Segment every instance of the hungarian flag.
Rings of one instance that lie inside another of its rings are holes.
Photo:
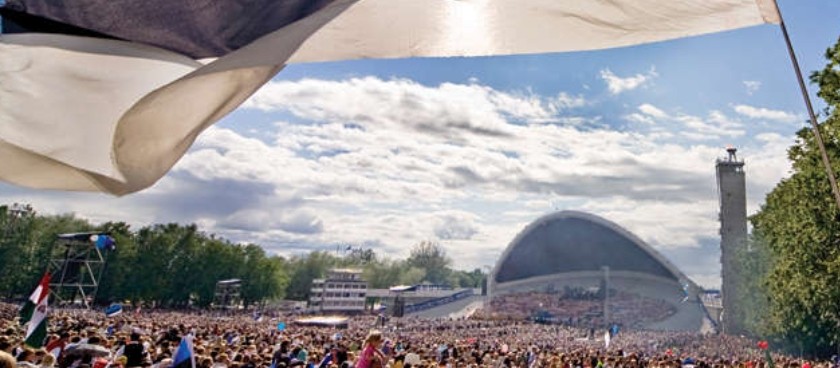
[[[33,317],[33,313],[42,300],[46,299],[49,292],[50,275],[47,271],[42,277],[34,291],[21,309],[19,314],[20,318],[20,324],[23,325],[30,321]]]
[[[43,346],[47,335],[47,325],[48,321],[47,317],[48,309],[48,291],[49,283],[43,286],[39,285],[39,288],[42,288],[42,296],[35,307],[28,322],[25,339],[25,344],[33,348],[39,348]]]
[[[0,37],[0,137],[0,179],[23,186],[127,194],[153,185],[183,156],[201,132],[241,104],[288,63],[373,58],[482,56],[543,53],[611,48],[685,37],[781,21],[774,0],[615,0],[607,1],[547,0],[254,0],[245,2],[228,0],[61,1],[49,0],[7,0],[0,10],[3,31]]]

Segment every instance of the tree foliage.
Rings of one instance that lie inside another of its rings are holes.
[[[840,211],[835,203],[813,134],[808,128],[797,132],[797,141],[787,152],[792,165],[792,175],[778,184],[767,196],[764,206],[752,219],[755,234],[766,244],[773,260],[765,280],[769,300],[768,323],[769,331],[804,349],[809,354],[828,356],[840,342],[840,241]],[[828,63],[824,69],[812,74],[811,81],[819,86],[818,96],[827,103],[819,127],[835,172],[840,172],[840,65],[840,41],[826,52]]]
[[[344,252],[315,251],[288,259],[269,255],[258,244],[238,244],[201,232],[196,225],[158,224],[135,229],[123,222],[107,222],[97,226],[71,215],[40,216],[30,206],[0,206],[0,259],[4,260],[0,272],[0,297],[23,299],[27,296],[48,266],[58,234],[93,231],[110,233],[117,245],[116,250],[106,252],[107,264],[103,272],[95,302],[102,304],[124,301],[174,307],[207,306],[214,302],[216,281],[235,278],[242,279],[241,296],[245,305],[257,305],[271,299],[286,298],[296,300],[308,300],[313,279],[324,277],[329,269],[337,267],[361,269],[371,288],[386,288],[400,284],[417,284],[425,281],[456,287],[479,287],[483,274],[478,270],[468,272],[452,270],[444,249],[432,242],[421,242],[413,248],[409,260],[397,260],[379,257],[374,250],[348,247]]]
[[[148,226],[135,231],[123,222],[110,222],[97,226],[71,215],[39,216],[30,206],[0,206],[0,259],[4,259],[0,272],[0,294],[8,298],[23,298],[30,292],[48,266],[51,257],[62,252],[54,249],[58,234],[93,231],[110,233],[115,239],[117,250],[104,252],[108,263],[101,277],[96,303],[106,303],[125,300],[171,306],[184,306],[191,305],[206,306],[213,302],[216,281],[238,277],[243,280],[242,296],[246,305],[284,296],[288,279],[286,261],[279,257],[268,257],[260,247],[254,244],[240,245],[201,233],[195,225],[168,224]]]
[[[442,285],[449,284],[449,278],[451,271],[450,267],[452,260],[446,255],[446,251],[438,244],[431,241],[422,241],[413,247],[409,257],[406,261],[406,266],[420,269],[425,271],[424,280],[433,284]]]

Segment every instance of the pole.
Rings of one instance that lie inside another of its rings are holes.
[[[776,5],[780,19],[780,25],[786,44],[790,58],[794,68],[801,92],[808,111],[813,132],[821,154],[822,162],[823,162],[838,209],[840,209],[840,191],[837,184],[834,172],[831,165],[819,128],[816,116],[803,78],[802,73],[791,42],[780,8]]]
[[[604,322],[608,331],[610,327],[609,302],[609,266],[603,266],[604,274],[604,312],[603,310],[604,318]]]

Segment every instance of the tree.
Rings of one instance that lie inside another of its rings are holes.
[[[808,354],[822,356],[829,356],[840,342],[840,259],[840,210],[834,202],[813,133],[806,128],[797,132],[797,141],[787,152],[793,168],[791,177],[783,180],[769,193],[761,210],[751,218],[755,233],[766,243],[774,261],[765,280],[769,300],[768,325],[770,331],[785,339],[802,343]],[[824,69],[811,75],[811,81],[819,85],[819,95],[828,105],[823,113],[825,120],[818,125],[835,172],[840,172],[840,66],[840,41],[826,52],[828,63]]]
[[[407,267],[415,267],[425,271],[425,280],[435,284],[447,284],[449,275],[451,271],[449,267],[452,261],[446,254],[445,250],[438,244],[430,241],[422,241],[413,247],[409,257],[406,261]]]
[[[308,300],[311,288],[312,281],[317,278],[321,278],[325,276],[328,269],[337,265],[339,261],[336,257],[329,254],[329,252],[323,252],[315,251],[304,257],[298,257],[292,258],[290,266],[290,278],[286,294],[289,299],[296,300]]]
[[[771,268],[774,262],[772,254],[767,243],[762,237],[760,232],[754,230],[747,247],[738,247],[734,255],[734,263],[740,268],[738,281],[733,292],[739,295],[739,302],[743,305],[735,311],[741,315],[729,315],[725,318],[732,318],[741,321],[747,335],[758,338],[763,338],[769,335],[768,326],[765,320],[769,312],[768,307],[768,286],[766,282]]]

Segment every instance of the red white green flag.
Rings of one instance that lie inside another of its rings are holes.
[[[26,321],[27,325],[25,341],[25,345],[35,348],[39,348],[43,346],[47,335],[47,322],[49,286],[50,275],[47,273],[42,277],[41,281],[21,311],[21,321]],[[28,307],[31,302],[33,307]]]
[[[24,305],[21,309],[19,314],[20,318],[20,324],[24,325],[31,320],[34,311],[36,307],[42,300],[46,298],[49,293],[50,274],[47,271],[43,276],[38,285]]]

